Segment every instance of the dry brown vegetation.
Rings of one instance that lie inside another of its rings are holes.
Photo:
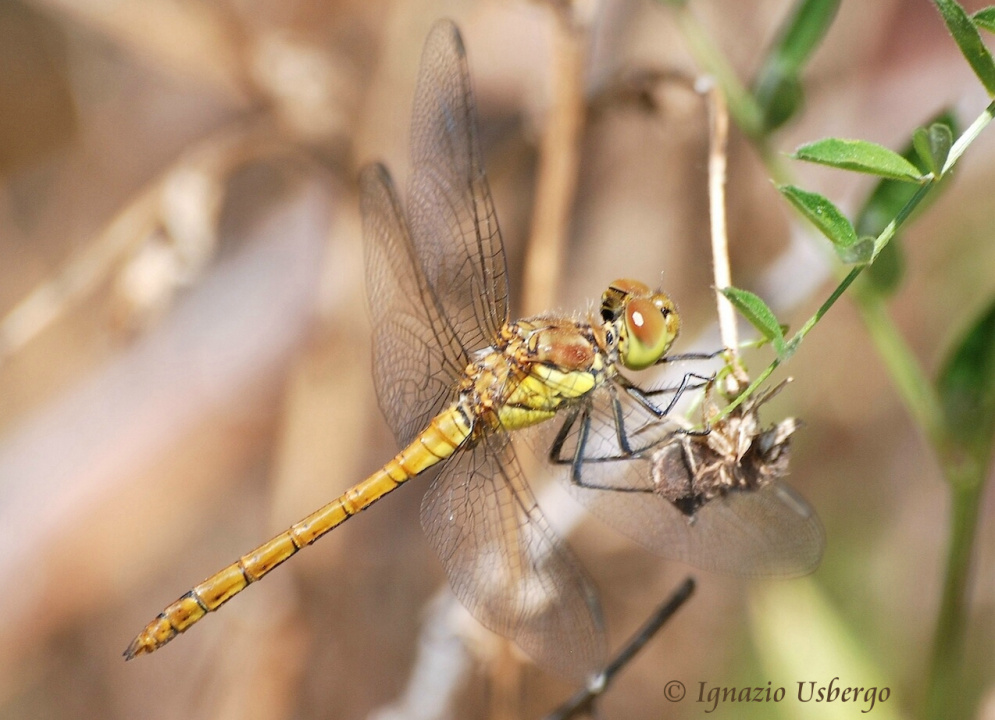
[[[9,0],[0,4],[0,578],[0,718],[363,718],[406,693],[424,627],[434,624],[453,633],[453,658],[467,637],[473,653],[466,675],[455,680],[455,717],[540,717],[571,688],[535,670],[437,598],[445,583],[417,523],[420,490],[413,482],[155,655],[125,664],[120,653],[145,622],[188,587],[353,484],[395,452],[372,388],[355,179],[361,164],[381,157],[403,178],[412,86],[422,40],[435,17],[452,15],[465,34],[480,110],[487,162],[508,250],[518,311],[543,128],[561,55],[553,10],[524,2],[353,2]],[[797,380],[764,413],[803,417],[789,482],[815,506],[827,529],[829,550],[815,581],[885,673],[898,712],[913,707],[937,600],[947,498],[936,469],[899,403],[855,313],[843,302],[794,357],[787,371]],[[543,289],[560,309],[585,309],[609,279],[632,275],[663,284],[684,313],[683,351],[713,324],[706,199],[706,123],[703,102],[682,87],[654,86],[655,110],[614,101],[590,114],[584,127],[562,262]],[[944,104],[975,114],[982,94],[927,2],[846,3],[807,75],[807,112],[776,138],[782,150],[824,135],[865,137],[894,147]],[[965,158],[954,187],[907,232],[908,278],[892,306],[893,317],[929,369],[955,330],[948,320],[995,289],[990,213],[995,143],[987,136]],[[700,717],[701,706],[664,700],[664,681],[789,684],[806,677],[770,677],[752,654],[749,609],[791,584],[749,583],[698,573],[698,593],[604,698],[608,717]],[[805,318],[824,294],[833,260],[800,231],[747,143],[733,132],[729,158],[729,223],[734,282],[762,293],[789,322]],[[687,573],[584,518],[570,538],[601,589],[613,642],[620,642]],[[584,90],[597,97],[626,68],[696,72],[665,9],[648,3],[606,2],[591,24]],[[788,3],[766,0],[751,3],[695,2],[703,21],[745,79],[756,66]],[[995,509],[989,496],[979,547],[970,674],[995,713],[991,637],[995,622]],[[828,171],[801,167],[806,183],[851,208],[871,184]],[[447,692],[419,680],[423,709]]]

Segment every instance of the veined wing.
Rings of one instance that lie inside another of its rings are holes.
[[[789,577],[807,574],[816,568],[821,558],[825,540],[821,523],[807,502],[788,487],[778,482],[753,490],[734,490],[710,500],[688,517],[669,501],[649,490],[645,493],[595,491],[575,486],[571,490],[599,518],[657,554],[684,562],[708,571],[748,577]],[[628,485],[651,475],[649,460],[641,459],[631,462],[626,471]]]
[[[786,470],[786,461],[763,468],[763,483],[723,490],[708,498],[695,496],[701,476],[724,470],[757,474],[755,464],[740,465],[735,457],[722,457],[710,450],[706,438],[687,436],[677,424],[669,422],[659,429],[648,427],[648,436],[654,443],[632,458],[597,460],[584,463],[580,483],[570,482],[570,492],[606,523],[655,552],[710,571],[743,576],[798,576],[812,571],[820,561],[826,539],[819,518],[805,500],[779,481]],[[766,444],[768,432],[752,440],[757,448]],[[674,502],[665,495],[683,496],[685,487],[687,498]]]
[[[407,199],[414,248],[426,278],[466,353],[491,345],[508,317],[508,291],[506,257],[479,146],[476,114],[464,47],[457,28],[449,21],[440,21],[433,26],[423,52],[412,117],[412,172]]]
[[[681,426],[652,412],[641,400],[666,408],[676,388],[656,391],[639,396],[617,382],[608,382],[561,411],[562,420],[555,420],[533,433],[543,439],[538,442],[549,449],[547,455],[554,464],[568,467],[570,479],[577,484],[593,486],[602,484],[613,489],[618,488],[620,481],[612,477],[613,472],[625,466],[620,463],[647,452],[670,439]]]
[[[484,626],[513,640],[539,664],[574,680],[583,680],[602,666],[606,652],[600,609],[594,589],[577,560],[549,527],[526,484],[508,436],[486,435],[473,450],[456,454],[434,479],[422,503],[421,520],[427,537],[442,561],[455,595]]]
[[[361,206],[365,252],[367,291],[373,330],[373,373],[380,406],[400,445],[405,446],[455,397],[455,380],[467,366],[468,358],[424,277],[401,206],[388,172],[381,164],[365,167],[360,176]]]

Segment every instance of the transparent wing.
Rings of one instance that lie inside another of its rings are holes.
[[[364,167],[360,180],[368,300],[373,330],[373,361],[374,381],[381,409],[399,443],[406,446],[455,396],[455,380],[466,367],[468,359],[423,275],[403,212],[387,170],[380,164]]]
[[[484,626],[515,641],[538,664],[573,680],[582,680],[602,666],[606,650],[600,609],[594,588],[572,553],[552,532],[528,488],[508,437],[487,436],[473,449],[456,455],[434,479],[422,503],[421,520],[427,537],[443,563],[455,595]]]
[[[591,392],[561,412],[563,419],[548,423],[533,434],[540,439],[532,443],[537,449],[548,448],[544,453],[554,464],[569,467],[570,479],[579,484],[615,489],[625,479],[614,477],[616,470],[626,467],[622,461],[650,451],[671,439],[682,426],[653,414],[635,395],[618,383],[609,382]],[[655,405],[666,406],[673,390],[665,389],[642,394],[643,398]]]
[[[466,353],[491,345],[508,317],[508,292],[506,259],[494,206],[485,174],[477,134],[477,120],[464,47],[457,28],[448,20],[434,24],[423,51],[412,119],[412,173],[407,200],[414,248],[426,278]]]
[[[786,486],[775,481],[754,489],[732,490],[706,501],[688,515],[656,491],[655,473],[669,473],[667,482],[675,485],[693,482],[682,456],[682,438],[676,434],[652,452],[626,460],[585,464],[583,476],[586,487],[569,481],[570,491],[598,517],[617,530],[657,553],[711,571],[742,576],[794,576],[809,573],[819,564],[825,543],[824,531],[818,517],[806,501]]]

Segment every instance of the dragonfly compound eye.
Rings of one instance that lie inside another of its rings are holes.
[[[620,360],[625,367],[634,370],[640,370],[648,367],[659,361],[671,346],[679,331],[679,317],[671,300],[664,294],[659,293],[646,297],[637,297],[629,299],[625,306],[624,321],[621,325],[622,335],[624,342],[620,341]]]
[[[601,317],[606,322],[612,322],[619,319],[627,303],[631,297],[648,297],[652,294],[650,288],[643,283],[632,279],[620,279],[611,283],[602,295],[601,306]]]

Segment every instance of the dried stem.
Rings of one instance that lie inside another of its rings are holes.
[[[567,10],[561,10],[557,15],[555,35],[553,104],[541,138],[535,205],[525,263],[523,309],[526,314],[547,310],[554,305],[557,280],[559,276],[575,193],[579,163],[579,143],[585,121],[586,103],[584,87],[587,41],[587,26],[574,20]]]
[[[245,124],[239,121],[227,126],[192,147],[128,202],[107,224],[99,234],[68,260],[64,267],[40,284],[0,319],[0,364],[21,350],[105,283],[115,282],[123,300],[127,300],[126,283],[127,264],[145,244],[159,232],[174,250],[180,267],[176,274],[155,278],[163,284],[155,293],[165,298],[180,284],[192,281],[211,257],[216,245],[217,218],[220,211],[227,177],[240,165],[271,156],[287,156],[306,161],[307,157],[292,146],[270,138],[273,129],[265,122]],[[123,308],[122,313],[139,316],[150,308],[138,306]],[[155,304],[153,299],[143,297],[137,300]],[[152,284],[143,278],[145,290]]]
[[[630,639],[618,654],[600,674],[594,677],[587,687],[577,693],[562,705],[546,716],[545,720],[566,720],[582,715],[591,715],[597,698],[600,697],[618,674],[691,596],[695,588],[695,579],[689,575],[664,603],[659,606],[643,625]]]
[[[727,158],[726,154],[728,135],[728,112],[723,91],[716,82],[708,80],[709,131],[709,202],[714,281],[721,339],[730,361],[737,356],[738,340],[735,309],[720,291],[731,286],[731,272],[728,251],[728,242],[725,203],[725,193]]]

